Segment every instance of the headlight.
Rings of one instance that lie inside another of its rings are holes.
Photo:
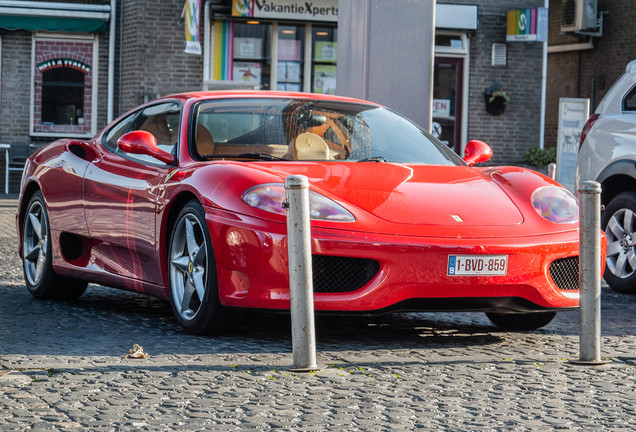
[[[243,194],[242,198],[245,203],[256,208],[273,213],[285,215],[286,211],[283,207],[283,203],[285,199],[285,189],[283,184],[263,184],[249,189]],[[313,191],[309,190],[309,204],[310,218],[314,220],[319,220],[339,222],[351,222],[355,221],[354,216],[344,208],[332,200],[325,197]]]
[[[531,198],[533,206],[537,213],[547,220],[556,223],[572,223],[578,221],[579,213],[579,208],[578,203],[574,195],[564,188],[555,186],[545,186],[539,188],[534,191]]]

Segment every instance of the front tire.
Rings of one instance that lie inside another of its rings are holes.
[[[492,323],[503,329],[510,330],[534,330],[543,327],[551,322],[556,315],[556,312],[533,312],[531,313],[486,313],[487,316]]]
[[[609,202],[602,216],[601,227],[606,234],[607,240],[607,248],[606,267],[604,278],[610,287],[616,291],[623,293],[636,293],[636,256],[634,249],[636,242],[636,192],[625,192],[618,195]]]
[[[29,202],[23,224],[22,237],[23,271],[27,288],[33,297],[40,299],[69,299],[81,296],[87,288],[87,282],[58,275],[52,267],[52,256],[51,235],[47,210],[42,194],[38,191],[34,194]]]
[[[171,236],[168,259],[170,287],[170,298],[174,314],[179,324],[192,334],[205,334],[209,335],[226,333],[231,329],[237,318],[237,313],[222,306],[219,299],[216,265],[211,240],[205,219],[205,214],[203,209],[197,201],[191,201],[186,204],[177,217]]]

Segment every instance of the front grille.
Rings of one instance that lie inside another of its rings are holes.
[[[349,292],[357,290],[361,288],[365,285],[376,275],[380,267],[379,262],[369,259],[318,255],[312,255],[313,278],[314,292],[321,293],[328,293]]]
[[[571,257],[558,259],[552,262],[549,269],[551,278],[560,290],[579,290],[579,256],[574,257]]]

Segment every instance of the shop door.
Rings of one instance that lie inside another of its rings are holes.
[[[462,109],[463,58],[435,57],[434,72],[433,103],[433,121],[431,130],[432,134],[445,143],[456,152],[461,155],[462,145],[461,141]]]

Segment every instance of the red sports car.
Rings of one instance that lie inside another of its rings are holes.
[[[514,167],[471,167],[492,157],[490,148],[481,141],[468,142],[463,160],[421,128],[383,106],[355,99],[302,93],[252,92],[200,92],[170,96],[147,103],[115,120],[91,140],[61,139],[32,155],[24,169],[17,220],[26,286],[35,298],[67,298],[82,295],[89,281],[170,299],[177,321],[190,332],[201,334],[221,333],[234,326],[242,308],[289,309],[289,282],[284,180],[291,175],[303,175],[309,178],[314,299],[316,311],[373,313],[396,311],[484,311],[492,322],[505,328],[532,329],[547,325],[559,310],[578,307],[578,207],[576,198],[549,178],[532,171]]]

